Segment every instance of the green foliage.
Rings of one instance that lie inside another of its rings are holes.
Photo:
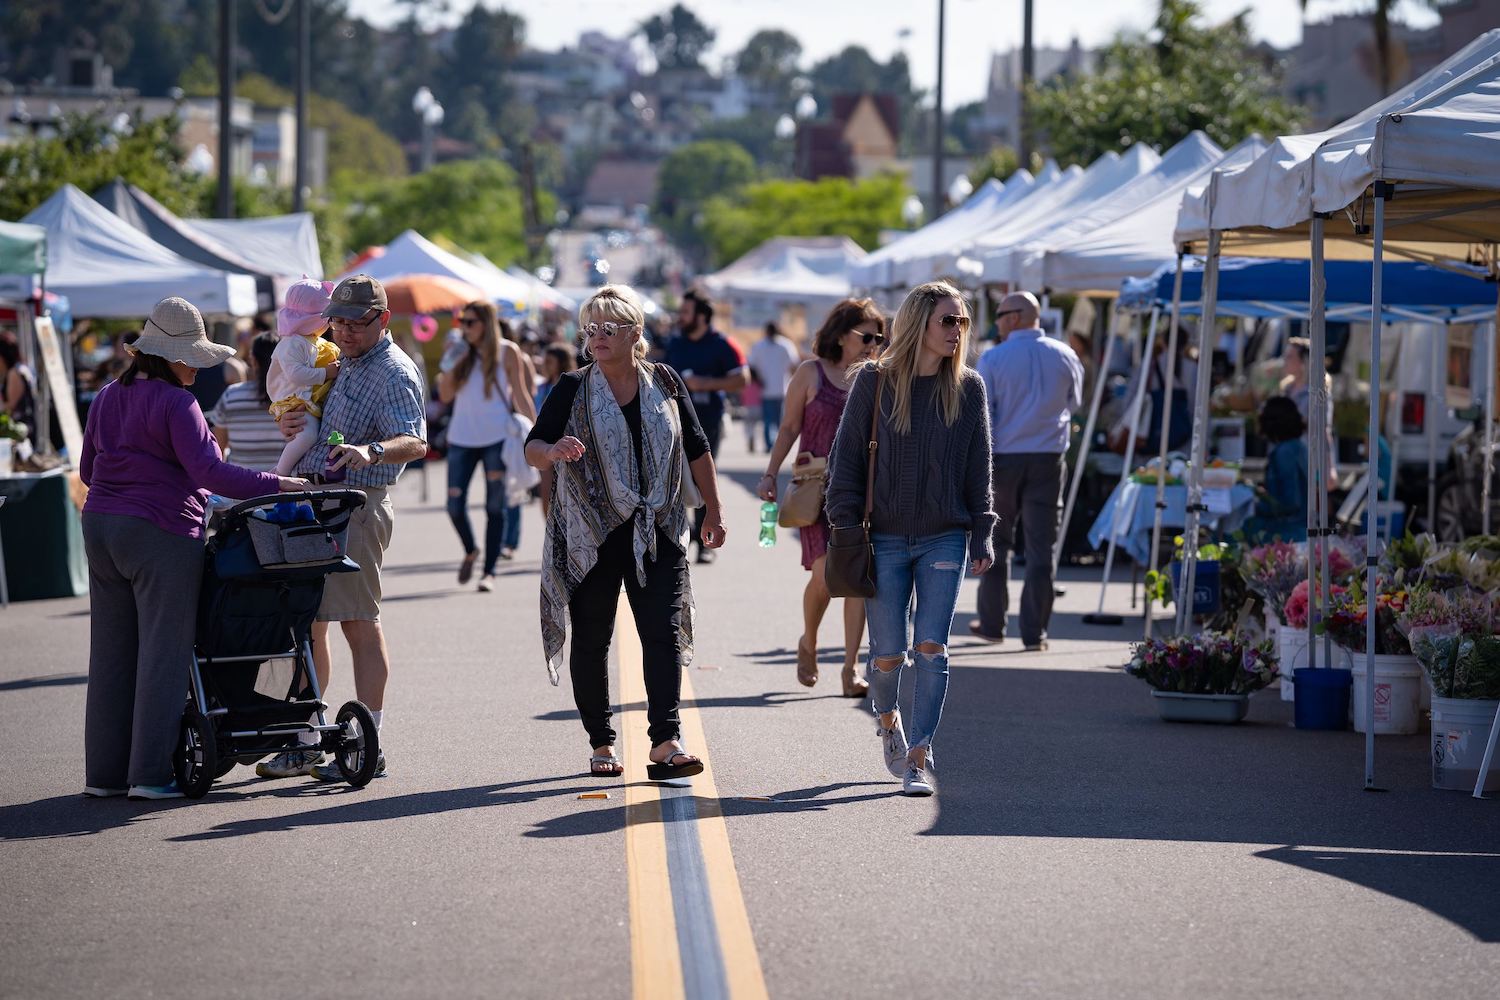
[[[967,177],[976,190],[992,177],[1004,181],[1019,168],[1019,161],[1016,153],[1011,147],[995,145],[975,160],[973,168]]]
[[[1030,97],[1034,126],[1059,162],[1090,162],[1105,152],[1144,142],[1165,149],[1199,128],[1222,146],[1234,144],[1254,132],[1276,135],[1295,131],[1303,116],[1300,109],[1281,97],[1277,72],[1256,52],[1244,13],[1220,25],[1203,25],[1200,4],[1194,0],[1163,0],[1153,29],[1147,36],[1121,34],[1101,55],[1097,73],[1060,80],[1036,89]]]
[[[702,229],[699,217],[710,197],[732,195],[756,178],[756,164],[744,147],[726,140],[710,140],[691,143],[677,149],[663,161],[658,177],[658,187],[653,206],[653,216],[666,233],[683,248],[692,252],[702,249]]]
[[[722,266],[768,239],[778,236],[844,235],[869,250],[877,247],[880,230],[902,226],[901,206],[910,192],[903,178],[889,173],[858,181],[832,176],[815,181],[774,180],[748,185],[737,194],[712,198],[704,209],[704,230],[715,261]]]
[[[661,69],[669,70],[692,69],[700,67],[702,57],[714,41],[717,34],[683,4],[677,2],[666,12],[650,17],[642,23],[641,27]]]
[[[526,255],[521,195],[514,170],[496,159],[446,162],[420,174],[350,187],[344,191],[353,207],[346,216],[351,247],[358,248],[385,243],[410,227],[433,239],[443,238],[468,250],[480,252],[502,267]],[[543,218],[556,209],[550,198],[543,198]]]
[[[736,58],[736,72],[756,86],[775,93],[781,101],[790,106],[793,89],[792,82],[798,75],[803,46],[796,37],[781,29],[763,29],[751,37]]]
[[[794,149],[793,141],[777,139],[774,126],[779,115],[766,112],[753,112],[743,117],[709,121],[697,130],[696,138],[701,141],[724,140],[740,145],[752,158],[763,174],[782,176],[790,172]]]

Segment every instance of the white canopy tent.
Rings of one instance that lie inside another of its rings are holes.
[[[486,268],[438,246],[413,230],[407,230],[387,244],[384,253],[363,262],[356,270],[382,281],[388,281],[405,275],[432,274],[449,276],[469,283],[481,289],[507,312],[520,312],[526,309],[530,290],[526,284],[496,267]]]
[[[237,255],[265,273],[295,279],[305,276],[322,279],[324,272],[314,219],[310,212],[240,219],[187,219],[181,220],[189,230],[232,248]]]
[[[1029,198],[1015,214],[974,242],[966,253],[982,262],[984,282],[1016,283],[1019,275],[1014,250],[1027,243],[1046,237],[1051,228],[1091,208],[1114,194],[1125,185],[1154,169],[1161,159],[1157,152],[1144,144],[1135,144],[1123,154],[1108,153],[1098,159],[1081,175],[1068,184],[1059,184],[1042,196]]]
[[[810,314],[825,311],[853,293],[849,274],[866,256],[864,251],[846,236],[780,237],[766,241],[723,269],[702,279],[703,286],[714,298],[727,301],[737,313],[751,312],[757,316],[784,306],[804,306]]]
[[[1332,129],[1310,135],[1281,137],[1261,156],[1239,170],[1214,173],[1200,200],[1185,201],[1176,234],[1181,244],[1206,243],[1202,328],[1214,328],[1220,254],[1229,246],[1238,254],[1308,257],[1312,263],[1309,298],[1311,385],[1322,387],[1325,337],[1325,257],[1373,259],[1371,311],[1382,312],[1382,262],[1385,251],[1421,260],[1486,262],[1494,269],[1500,160],[1485,144],[1495,144],[1493,86],[1500,54],[1500,31],[1490,31],[1414,83]],[[1316,398],[1310,407],[1309,536],[1316,539],[1327,531],[1327,512],[1315,487],[1326,469],[1324,403]],[[1202,406],[1207,394],[1207,367],[1200,366],[1200,418],[1195,424],[1186,536],[1195,536],[1202,499],[1201,473],[1207,446]],[[1380,336],[1371,343],[1369,441],[1379,437]],[[1366,718],[1373,720],[1375,615],[1367,616]],[[1326,546],[1322,590],[1309,618],[1309,666],[1316,666],[1318,606],[1327,602]],[[1493,324],[1490,333],[1486,464],[1493,460]],[[1372,527],[1367,533],[1367,593],[1374,593],[1378,537]],[[1367,725],[1365,787],[1374,788],[1374,724]],[[1425,132],[1395,142],[1408,113],[1416,113]],[[1193,592],[1196,546],[1188,546],[1182,593]],[[1401,169],[1425,172],[1427,180],[1403,189]],[[1463,152],[1452,160],[1445,159],[1448,141]],[[1184,602],[1179,602],[1178,629],[1187,627]],[[1483,505],[1488,530],[1489,495]]]
[[[180,257],[140,232],[72,185],[65,185],[21,221],[43,227],[47,231],[48,263],[45,281],[48,290],[68,296],[75,317],[134,318],[148,316],[157,302],[169,296],[182,296],[206,314],[252,315],[257,310],[256,280],[250,275],[209,268]]]

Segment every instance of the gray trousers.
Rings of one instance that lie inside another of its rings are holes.
[[[996,560],[993,567],[981,577],[978,594],[978,611],[981,630],[990,635],[1004,635],[1009,605],[1008,580],[1016,523],[1019,514],[1025,558],[1025,574],[1020,607],[1020,627],[1023,644],[1032,645],[1045,639],[1053,603],[1053,551],[1059,527],[1066,456],[1049,453],[994,454],[992,461],[994,508],[998,516],[994,537]]]
[[[178,737],[188,688],[205,543],[168,532],[141,518],[85,512],[82,521],[90,583],[91,637],[85,725],[85,784],[102,788],[124,788],[130,785],[166,785],[174,779],[172,756]]]

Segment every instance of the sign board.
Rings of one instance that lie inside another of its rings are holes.
[[[82,451],[83,432],[76,407],[76,398],[63,359],[59,334],[48,316],[33,319],[42,377],[46,379],[53,408],[57,414],[69,459],[75,466],[78,462]],[[38,413],[38,419],[45,420],[45,416]]]

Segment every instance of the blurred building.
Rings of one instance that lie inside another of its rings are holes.
[[[811,181],[826,176],[863,178],[895,167],[898,159],[901,122],[899,102],[895,95],[886,93],[833,95],[827,117],[799,123],[796,137],[795,175]]]
[[[1017,49],[1002,53],[993,53],[991,57],[987,90],[982,113],[975,127],[978,135],[988,138],[991,143],[1016,148],[1019,143],[1020,131],[1022,64],[1021,51]],[[1067,49],[1034,48],[1034,72],[1037,83],[1043,83],[1056,77],[1090,73],[1095,69],[1096,53],[1083,49],[1076,38]]]

